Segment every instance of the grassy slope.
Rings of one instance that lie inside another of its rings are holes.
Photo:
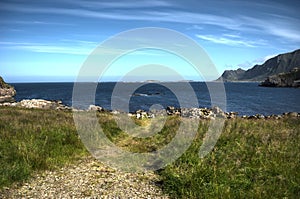
[[[202,159],[198,157],[198,152],[203,136],[207,129],[208,121],[201,121],[197,137],[189,149],[182,157],[172,164],[157,172],[162,177],[163,190],[175,198],[185,198],[256,197],[262,198],[283,197],[296,198],[300,196],[300,120],[291,118],[280,120],[245,120],[239,119],[227,121],[224,131],[212,153]],[[35,170],[53,169],[73,160],[77,157],[87,153],[78,138],[72,119],[72,114],[68,112],[55,111],[30,110],[0,107],[0,186],[9,185],[13,182],[25,179]],[[118,145],[134,152],[154,151],[169,142],[174,136],[180,122],[179,118],[173,117],[169,118],[163,130],[152,137],[144,139],[130,137],[119,129],[111,116],[106,113],[98,115],[103,128],[109,138]],[[143,125],[147,124],[148,120],[136,120],[136,124]]]

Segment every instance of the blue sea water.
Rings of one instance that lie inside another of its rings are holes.
[[[148,110],[153,104],[159,104],[163,107],[171,106],[180,107],[176,94],[169,88],[177,88],[176,90],[182,96],[181,101],[189,102],[193,92],[196,94],[199,107],[211,107],[211,101],[210,94],[204,82],[189,82],[193,90],[186,90],[186,82],[152,83],[143,84],[139,83],[117,83],[120,89],[114,92],[115,82],[98,83],[95,96],[95,104],[110,110],[112,109],[111,103],[113,98],[118,103],[129,104],[129,111],[134,111],[139,109]],[[259,87],[257,83],[224,83],[226,96],[226,103],[224,107],[228,112],[231,111],[237,112],[241,115],[252,115],[257,113],[266,115],[277,114],[281,114],[285,112],[300,112],[300,89],[292,88],[277,88]],[[23,99],[34,99],[60,100],[67,105],[72,107],[73,83],[12,83],[17,91],[16,100],[19,101]],[[89,88],[89,83],[84,83],[84,87]],[[128,103],[125,98],[129,99]]]

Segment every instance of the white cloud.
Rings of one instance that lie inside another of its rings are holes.
[[[66,46],[62,44],[58,44],[54,45],[37,43],[23,42],[0,42],[1,48],[23,50],[35,52],[51,53],[66,54],[82,55],[86,55],[90,54],[94,47],[90,45],[91,46],[83,45],[85,46],[73,44],[73,46]]]
[[[214,43],[227,45],[234,46],[242,46],[251,47],[255,47],[259,44],[253,41],[245,41],[238,38],[236,39],[232,39],[224,37],[218,37],[210,35],[200,35],[198,34],[195,36],[203,40],[209,41]]]
[[[107,2],[99,1],[85,1],[77,0],[78,1],[71,0],[73,1],[68,1],[73,4],[77,4],[83,7],[87,7],[95,9],[96,8],[100,9],[107,8],[113,9],[116,8],[126,8],[130,9],[137,8],[159,7],[168,7],[173,5],[169,2],[160,0],[155,0],[149,1],[145,0],[129,1],[116,2],[106,1]]]
[[[241,38],[241,36],[240,35],[232,34],[223,34],[224,37],[235,38]]]
[[[56,46],[38,45],[32,45],[28,46],[14,46],[14,48],[20,49],[27,50],[35,52],[51,53],[66,54],[83,55],[88,55],[91,51],[92,49],[77,48],[69,47]]]

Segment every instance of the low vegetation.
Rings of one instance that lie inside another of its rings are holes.
[[[77,135],[71,112],[67,112],[46,110],[35,110],[6,107],[0,107],[0,187],[7,186],[14,182],[19,182],[28,178],[35,171],[50,169],[54,169],[62,166],[66,163],[70,162],[83,155],[87,154],[85,149]]]
[[[212,152],[202,159],[199,158],[198,153],[199,148],[202,142],[202,131],[199,135],[190,148],[184,155],[175,162],[159,172],[162,177],[162,181],[164,190],[176,198],[257,198],[300,198],[300,120],[290,118],[282,120],[245,120],[239,119],[228,121],[221,136]]]
[[[273,119],[267,120],[248,120],[240,118],[226,121],[222,134],[212,152],[202,159],[198,156],[204,135],[208,128],[209,121],[200,121],[197,135],[189,148],[181,157],[171,164],[156,172],[160,177],[163,190],[174,198],[243,198],[247,197],[254,198],[281,198],[285,197],[292,198],[300,198],[300,118],[286,118],[278,120]],[[34,110],[5,107],[0,107],[0,187],[9,186],[14,182],[20,182],[27,179],[33,172],[48,169],[55,169],[78,158],[88,154],[84,148],[76,132],[71,112],[44,110]],[[175,135],[181,121],[179,117],[172,116],[168,118],[164,127],[159,133],[147,138],[134,138],[119,129],[113,117],[108,113],[102,113],[97,116],[108,138],[117,145],[133,152],[140,152],[155,151],[171,141]],[[149,118],[141,120],[135,120],[135,123],[141,126],[147,126]]]

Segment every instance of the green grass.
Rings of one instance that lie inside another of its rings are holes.
[[[189,148],[180,158],[157,173],[160,177],[163,191],[175,198],[300,198],[300,119],[294,118],[286,118],[281,120],[256,120],[236,119],[226,121],[222,134],[213,151],[203,158],[198,156],[203,137],[208,128],[209,121],[200,121],[197,135]],[[78,137],[73,121],[71,112],[44,110],[34,110],[4,107],[0,107],[0,187],[8,186],[15,182],[23,181],[29,177],[33,172],[48,169],[55,169],[82,156],[87,154]],[[107,137],[117,145],[129,151],[136,152],[148,152],[155,151],[170,142],[174,137],[181,121],[180,117],[169,117],[161,131],[152,136],[145,138],[138,138],[131,136],[120,130],[112,115],[108,113],[102,113],[97,116]],[[143,127],[147,127],[149,119],[138,120],[134,119],[135,123]]]
[[[86,153],[86,151],[77,135],[76,130],[74,126],[71,112],[33,110],[5,107],[1,107],[0,110],[0,187],[11,185],[13,182],[17,182],[25,180],[35,171],[58,168],[67,163],[72,161]]]
[[[180,120],[174,116],[167,119],[165,125],[161,131],[151,136],[145,138],[141,138],[128,135],[126,132],[121,131],[114,119],[113,115],[107,114],[99,114],[99,121],[103,129],[106,136],[114,143],[125,150],[132,152],[141,153],[148,152],[152,152],[157,150],[169,143],[176,134],[176,130],[177,130],[180,123]],[[139,119],[132,118],[137,125],[143,127],[149,125],[150,119],[139,120]]]
[[[300,198],[300,120],[291,118],[282,120],[246,120],[238,119],[226,122],[224,130],[213,151],[209,155],[202,159],[198,158],[198,152],[204,132],[200,131],[198,137],[186,153],[178,160],[157,173],[161,174],[164,191],[170,194],[175,198],[285,198]],[[200,124],[206,126],[204,122]]]

